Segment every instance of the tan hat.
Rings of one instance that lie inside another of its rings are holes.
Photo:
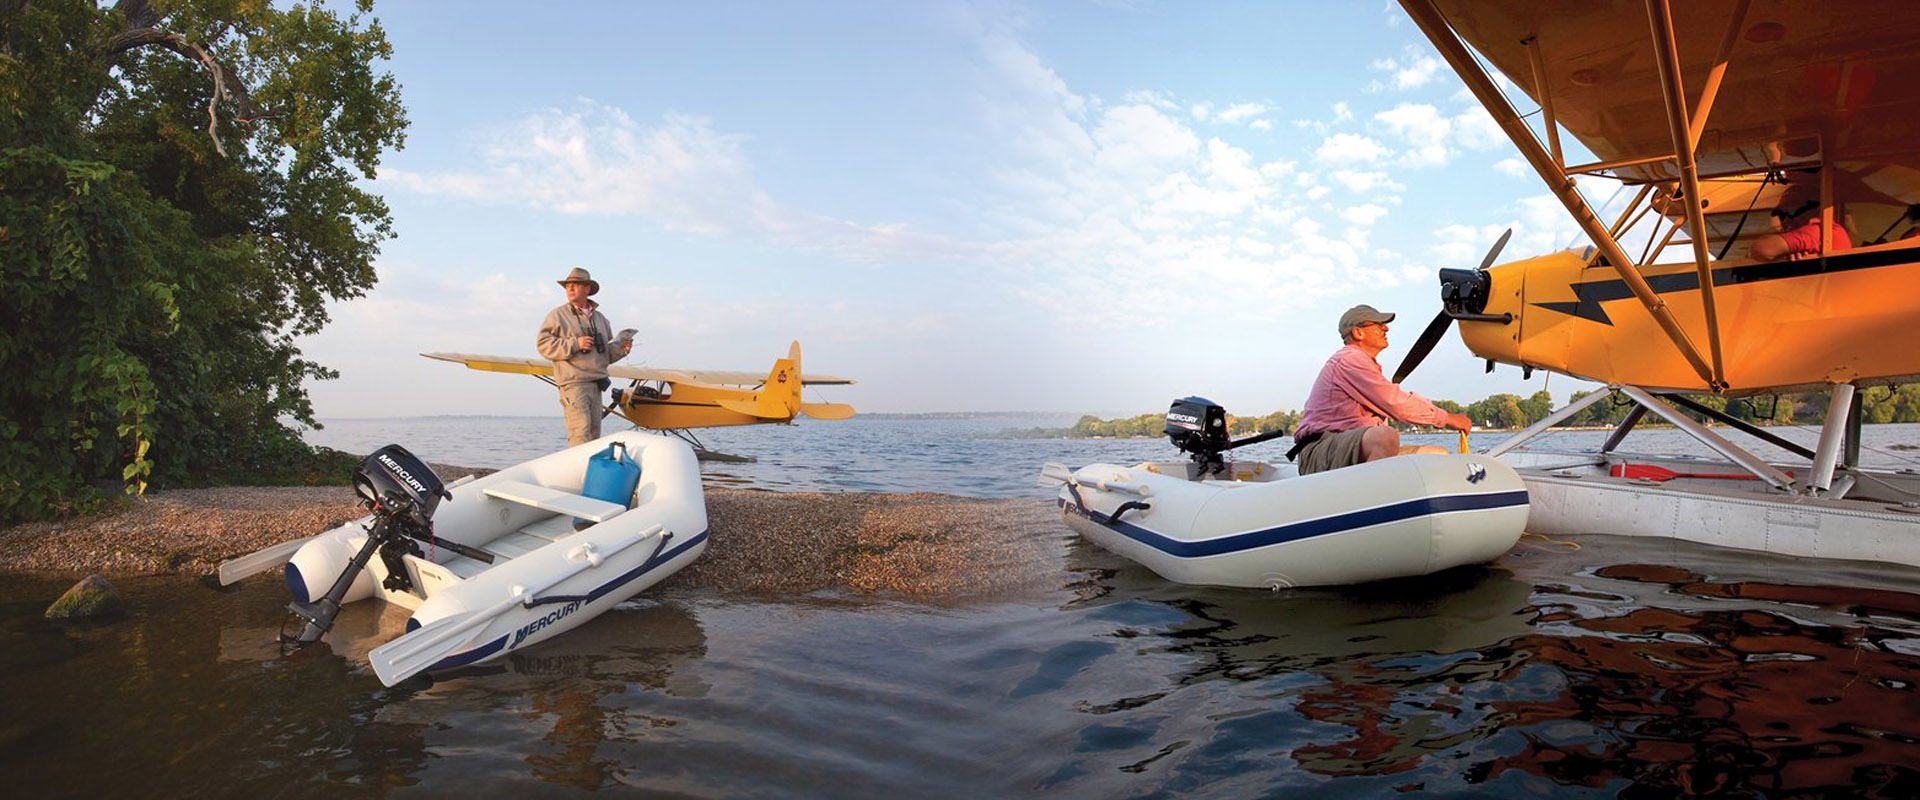
[[[585,283],[590,286],[589,295],[597,294],[601,286],[592,278],[588,270],[576,266],[569,273],[567,277],[557,282],[563,286],[570,283]]]
[[[1369,305],[1362,304],[1354,307],[1343,313],[1339,320],[1339,332],[1343,341],[1349,340],[1351,330],[1365,323],[1389,323],[1395,318],[1394,314],[1381,312]]]

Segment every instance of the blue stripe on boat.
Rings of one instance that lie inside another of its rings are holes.
[[[708,531],[704,530],[681,545],[665,550],[656,558],[607,582],[587,593],[589,603],[640,577],[650,571],[672,560],[707,539]],[[426,672],[451,669],[472,664],[490,657],[505,647],[511,635],[510,631],[496,639],[446,658],[422,670]]]
[[[1526,490],[1508,492],[1435,496],[1386,505],[1268,528],[1195,541],[1180,540],[1125,521],[1114,522],[1097,512],[1085,513],[1064,498],[1057,501],[1067,512],[1079,514],[1123,535],[1175,557],[1196,558],[1228,554],[1437,514],[1486,510],[1529,504]]]

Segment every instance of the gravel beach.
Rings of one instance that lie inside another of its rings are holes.
[[[819,592],[849,592],[928,600],[1007,595],[1057,577],[1061,559],[1059,540],[1069,535],[1050,502],[1038,500],[990,500],[925,493],[905,494],[778,492],[708,487],[706,493],[711,539],[705,555],[670,579],[673,585],[732,593],[795,595]],[[235,487],[151,492],[120,509],[82,518],[19,524],[0,530],[0,570],[114,577],[155,574],[210,575],[223,560],[325,530],[363,515],[349,487],[336,487]],[[434,464],[435,472],[450,479],[477,471]]]

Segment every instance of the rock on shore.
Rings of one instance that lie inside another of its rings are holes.
[[[890,595],[924,599],[1006,594],[1055,577],[1061,565],[1059,539],[1067,535],[1050,502],[1035,500],[990,500],[931,494],[789,493],[709,487],[706,491],[711,539],[705,555],[670,580],[673,585],[724,592],[793,595],[824,591]],[[223,560],[328,529],[363,515],[349,487],[231,487],[153,492],[122,509],[84,518],[21,524],[0,530],[0,570],[124,576],[161,573],[210,574]]]

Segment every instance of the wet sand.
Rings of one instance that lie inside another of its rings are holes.
[[[842,592],[929,600],[1008,595],[1032,588],[1060,570],[1057,539],[1070,535],[1047,501],[978,499],[936,494],[796,493],[706,488],[711,540],[705,555],[671,579],[678,586],[736,593],[785,595]],[[0,530],[0,571],[117,576],[160,574],[210,575],[220,562],[281,542],[323,531],[363,515],[349,487],[228,487],[152,492],[122,508],[88,517],[16,525]],[[435,465],[438,474],[456,476],[475,471]]]

